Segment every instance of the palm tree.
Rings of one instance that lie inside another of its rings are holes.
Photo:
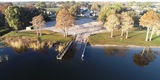
[[[113,14],[107,17],[107,21],[104,25],[105,28],[110,32],[111,32],[111,39],[113,36],[113,31],[118,28],[118,27],[120,24],[120,22],[118,18],[115,14]]]

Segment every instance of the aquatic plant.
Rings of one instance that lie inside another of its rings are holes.
[[[57,42],[53,41],[49,41],[48,40],[47,45],[49,48],[53,47],[53,45]]]
[[[13,41],[11,40],[9,44],[11,46],[14,48],[19,49],[25,48],[25,43],[22,43],[24,42],[20,39],[16,40],[18,41]]]
[[[28,48],[33,48],[31,49],[38,50],[42,49],[46,46],[46,42],[45,41],[41,42],[38,41],[34,42],[30,42],[28,46]]]
[[[60,53],[64,50],[65,44],[61,44],[61,43],[56,47],[56,51],[58,51]]]
[[[36,51],[39,50],[43,49],[45,46],[51,48],[55,42],[53,41],[43,41],[39,40],[38,36],[37,38],[33,37],[26,36],[12,37],[6,36],[8,37],[4,37],[3,39],[3,43],[5,43],[5,44],[10,46],[13,47],[14,50],[18,53],[20,53],[26,51],[27,48],[30,48]]]

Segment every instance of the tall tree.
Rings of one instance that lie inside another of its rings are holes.
[[[77,15],[79,10],[79,6],[75,4],[76,5],[74,5],[69,8],[69,12],[74,16],[76,16]]]
[[[122,12],[121,15],[121,20],[120,18],[121,22],[121,36],[123,36],[123,33],[126,32],[126,38],[128,38],[128,35],[129,29],[133,27],[134,23],[133,19],[131,19],[133,18],[129,16],[126,12]]]
[[[133,11],[127,11],[127,13],[131,18],[132,16],[132,18],[134,21],[134,26],[138,27],[139,25],[139,20],[140,18],[137,12]]]
[[[98,4],[97,3],[93,3],[91,7],[91,9],[95,15],[96,15],[95,11],[99,11],[99,9],[100,9]]]
[[[30,21],[32,21],[32,19],[35,15],[36,16],[40,14],[38,11],[39,10],[34,7],[20,7],[20,13],[21,11],[20,20],[22,22],[22,26],[21,24],[22,28],[25,28],[26,26],[30,26],[30,24],[31,26]]]
[[[5,10],[10,6],[12,6],[12,3],[2,3],[4,4],[0,4],[0,12],[3,14],[5,14]]]
[[[8,25],[6,20],[5,17],[4,13],[5,15],[5,10],[10,6],[12,6],[12,3],[2,3],[4,4],[0,4],[0,18],[1,16],[0,21],[0,25],[5,26],[7,26]]]
[[[43,16],[41,14],[32,18],[32,22],[31,22],[33,27],[35,27],[37,32],[37,36],[42,36],[42,31],[41,30],[44,26],[45,28],[45,22]]]
[[[70,5],[73,5],[77,3],[74,1],[70,1]]]
[[[158,24],[160,20],[160,19],[156,12],[152,10],[149,11],[143,15],[140,19],[140,20],[139,24],[144,27],[148,27],[147,28],[146,40],[144,41],[148,41],[149,33],[151,30],[152,32],[150,38],[149,42],[150,40],[151,42],[152,37],[156,28],[157,30],[159,26],[158,25]]]
[[[103,6],[100,11],[98,15],[98,20],[104,22],[106,22],[107,15],[107,11],[108,12],[110,8],[108,7],[111,5],[107,4]]]
[[[58,13],[56,17],[56,27],[62,29],[63,32],[65,37],[67,36],[67,30],[75,23],[75,19],[74,16],[73,16],[69,13],[68,9],[64,8],[65,9],[61,9]]]
[[[65,9],[63,8],[68,9],[69,9],[70,5],[65,3],[65,5],[64,3],[61,7],[60,6],[56,12],[56,14],[58,14],[60,10]]]
[[[104,26],[107,30],[111,32],[111,39],[113,36],[113,31],[118,28],[118,27],[120,24],[120,22],[117,16],[113,14],[107,17],[107,21],[104,25]]]
[[[98,20],[103,21],[101,22],[106,22],[106,18],[110,15],[112,14],[121,13],[123,11],[124,7],[125,6],[121,3],[115,3],[113,4],[106,4],[101,8],[99,13],[98,16]]]
[[[115,8],[113,8],[111,4],[107,4],[103,6],[100,11],[98,15],[98,20],[104,22],[106,22],[107,17],[113,14],[116,14],[117,13]]]
[[[21,16],[20,8],[17,6],[9,6],[5,11],[5,17],[10,27],[11,27],[16,30],[23,28],[21,27],[20,14]]]
[[[4,25],[4,21],[3,16],[0,11],[0,26],[3,26]]]
[[[117,2],[119,3],[112,4],[111,8],[116,10],[116,12],[121,12],[124,7],[123,3]]]

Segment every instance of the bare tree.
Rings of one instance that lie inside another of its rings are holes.
[[[122,37],[125,31],[126,35],[126,38],[128,38],[128,35],[129,29],[133,27],[134,23],[133,19],[127,14],[127,13],[123,12],[121,14],[121,35]]]
[[[42,32],[41,28],[45,27],[46,26],[45,23],[43,16],[41,14],[32,18],[32,22],[31,22],[33,27],[35,28],[37,32],[37,36],[42,36]]]
[[[72,16],[68,10],[69,9],[63,8],[65,9],[61,9],[58,13],[56,19],[56,27],[59,28],[63,31],[65,38],[68,34],[67,31],[71,26],[75,24],[75,20],[74,16]]]

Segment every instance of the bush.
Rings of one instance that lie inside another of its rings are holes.
[[[65,44],[61,44],[61,43],[56,47],[56,51],[58,51],[60,53],[63,51],[66,46]]]

